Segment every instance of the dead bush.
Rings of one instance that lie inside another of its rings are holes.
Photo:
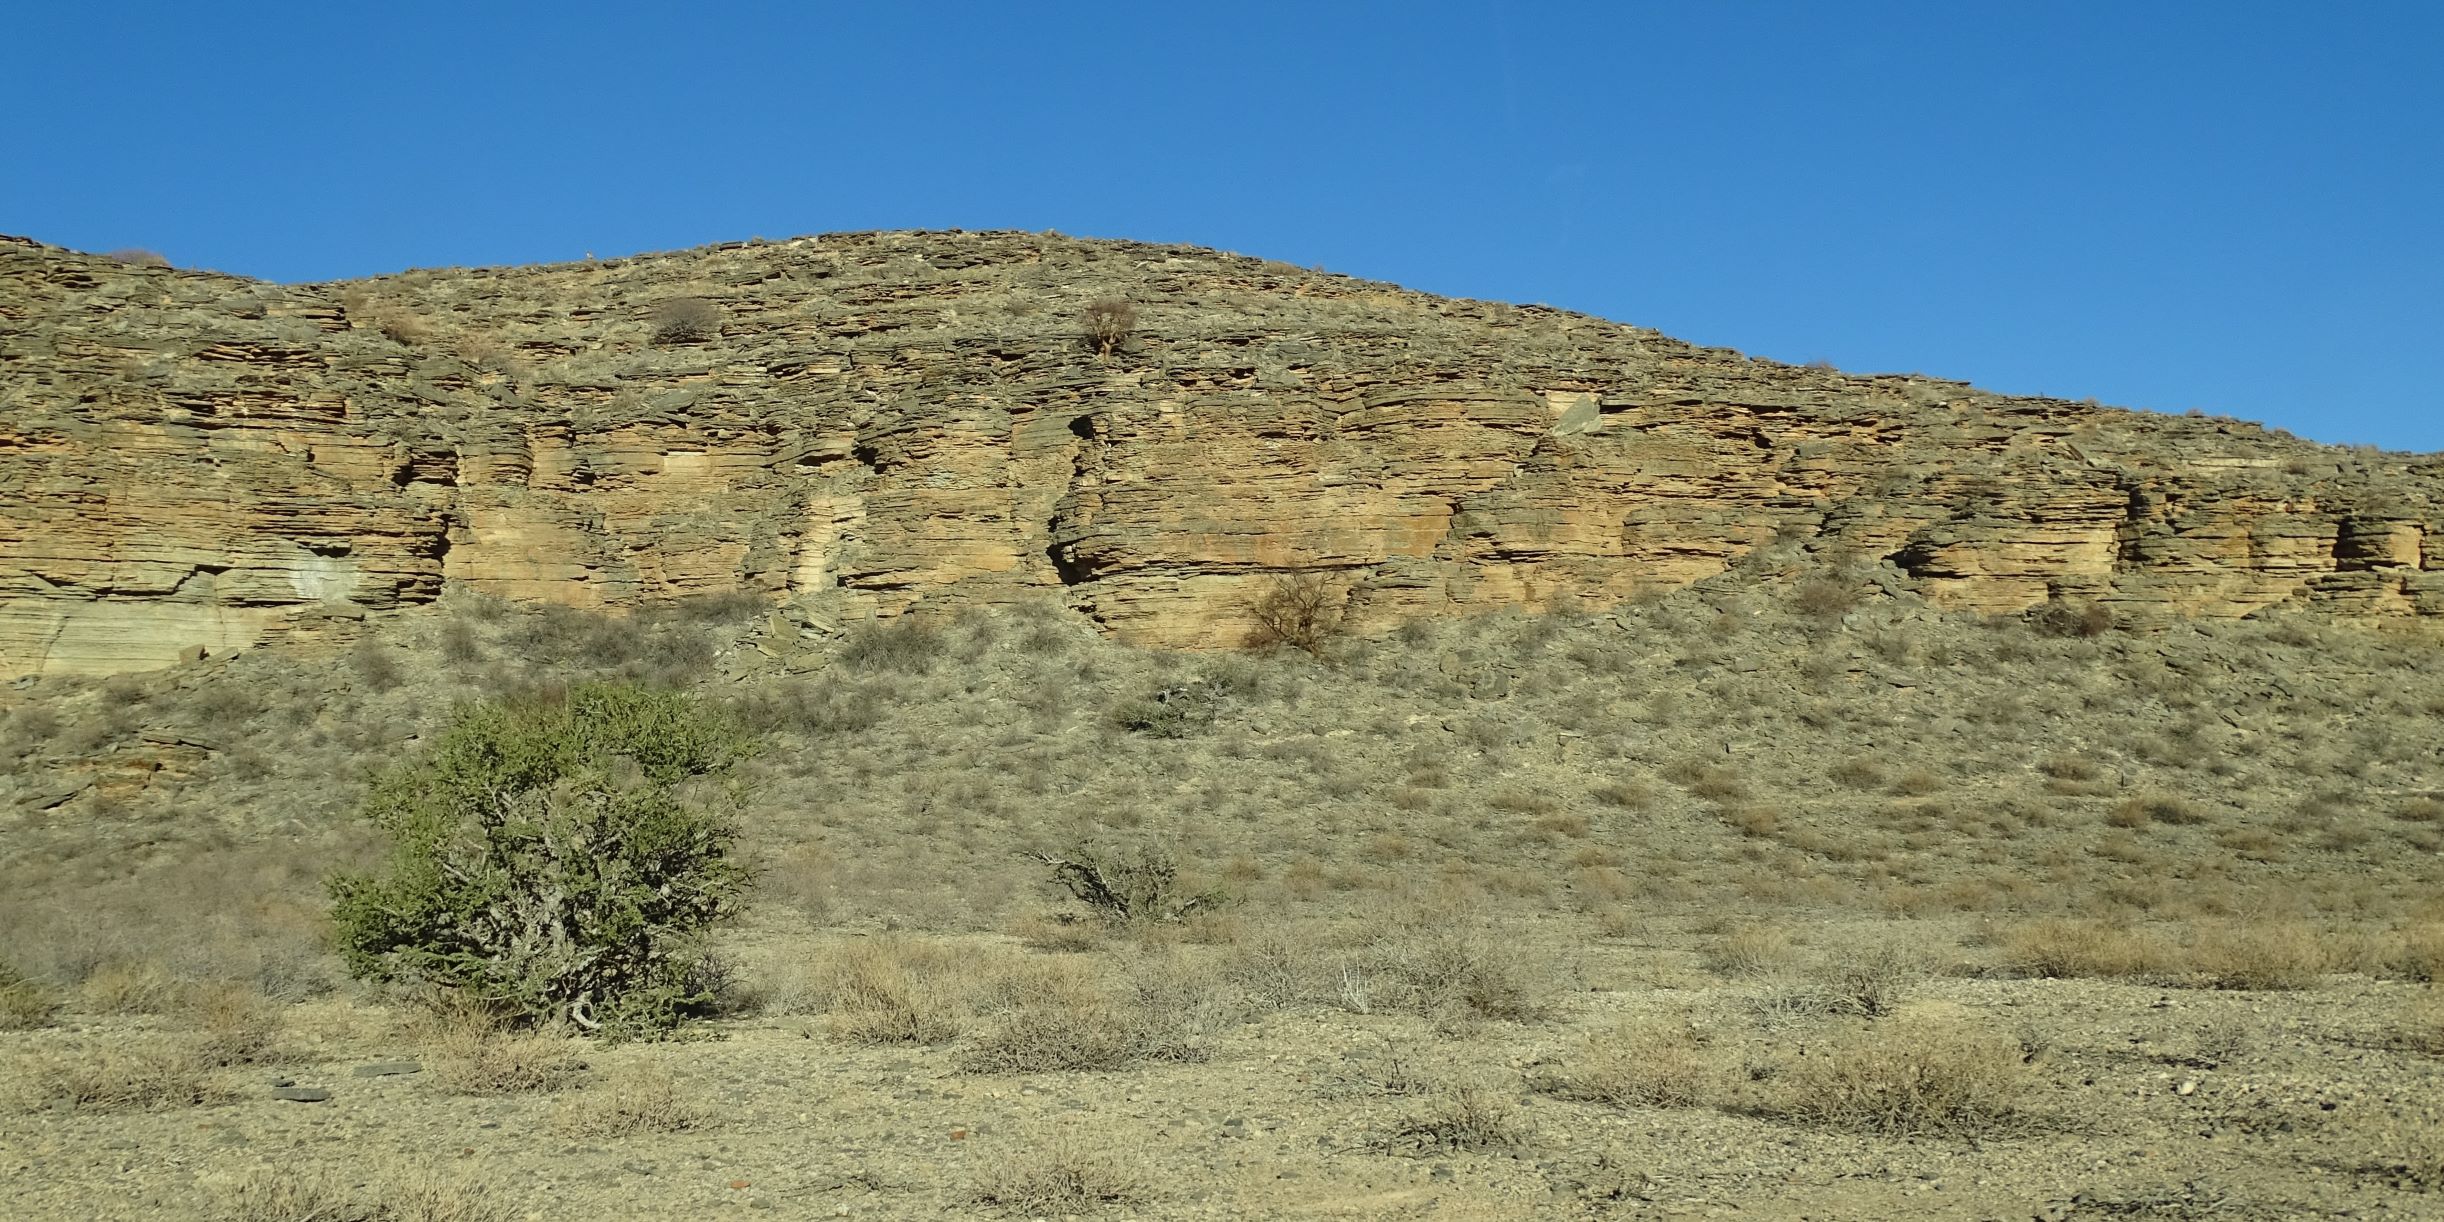
[[[1825,1044],[1813,1044],[1773,1078],[1764,1110],[1792,1121],[1841,1130],[1890,1136],[1941,1135],[1975,1137],[1991,1134],[2014,1123],[2031,1078],[2021,1041],[1964,1020],[1921,1018],[1878,1024]]]
[[[1342,967],[1340,997],[1343,1006],[1363,1013],[1375,1008],[1401,1010],[1449,1019],[1540,1020],[1555,1013],[1564,966],[1534,947],[1500,937],[1464,917],[1398,928],[1383,935]]]
[[[2131,797],[2120,803],[2108,814],[2107,821],[2115,827],[2134,828],[2157,822],[2177,826],[2197,825],[2208,821],[2209,813],[2204,807],[2178,796],[2154,794]]]
[[[1076,1215],[1104,1207],[1143,1203],[1151,1192],[1149,1180],[1115,1153],[1118,1142],[1087,1143],[1064,1135],[1001,1154],[985,1163],[969,1196],[973,1203],[1028,1217]]]
[[[1691,1107],[1708,1102],[1715,1096],[1721,1073],[1702,1033],[1687,1021],[1662,1021],[1623,1025],[1590,1037],[1541,1085],[1544,1091],[1559,1097],[1620,1107]]]
[[[1249,647],[1259,649],[1287,646],[1320,658],[1341,627],[1341,597],[1333,582],[1321,572],[1283,573],[1267,578],[1247,608],[1253,624],[1246,641]]]
[[[1080,844],[1063,856],[1033,852],[1026,856],[1052,869],[1054,880],[1097,913],[1116,922],[1177,922],[1193,911],[1218,906],[1225,897],[1217,890],[1192,891],[1181,883],[1177,861],[1161,847],[1109,848]]]
[[[722,310],[717,304],[703,297],[687,296],[663,300],[651,310],[652,342],[658,345],[697,343],[712,339],[719,334],[723,319]]]
[[[1100,359],[1109,359],[1123,346],[1135,328],[1137,318],[1134,304],[1119,298],[1104,298],[1091,303],[1083,312],[1081,323],[1085,338]]]

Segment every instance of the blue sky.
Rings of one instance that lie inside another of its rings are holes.
[[[178,263],[291,281],[423,267],[545,261],[825,231],[905,227],[1018,228],[1215,246],[1456,295],[1555,304],[1788,361],[1960,377],[1992,389],[2253,418],[2322,440],[2444,451],[2444,4],[2429,3],[1637,3],[632,5],[30,4],[12,11],[0,100],[13,122],[0,163],[0,230],[85,249],[154,248]]]

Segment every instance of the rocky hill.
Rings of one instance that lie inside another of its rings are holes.
[[[1449,299],[1207,250],[1013,233],[838,234],[561,266],[425,271],[336,284],[288,285],[113,261],[8,238],[0,251],[0,675],[130,671],[279,639],[348,634],[362,616],[435,600],[448,587],[585,607],[649,605],[706,593],[752,591],[816,624],[901,615],[925,606],[1051,593],[1123,639],[1176,646],[1237,644],[1254,601],[1283,571],[1318,574],[1352,626],[1562,600],[1610,601],[1715,575],[1770,540],[1801,538],[1830,571],[1956,607],[2008,614],[2058,600],[2098,603],[2133,621],[2301,606],[2354,616],[2444,615],[2444,458],[2323,447],[2230,419],[2176,418],[1983,392],[1953,381],[1786,366],[1553,309]],[[1096,301],[1128,302],[1135,324],[1109,354],[1087,341],[1080,317]]]

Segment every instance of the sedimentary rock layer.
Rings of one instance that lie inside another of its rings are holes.
[[[2246,424],[1999,396],[1941,380],[1792,367],[1555,310],[1452,300],[1210,251],[1008,233],[845,234],[552,267],[422,271],[352,283],[289,286],[112,261],[0,238],[0,674],[136,670],[297,635],[467,589],[515,599],[618,608],[738,589],[824,607],[834,620],[1049,593],[1132,640],[1198,647],[1239,641],[1250,601],[1281,572],[1321,573],[1360,629],[1418,616],[1607,599],[1711,576],[1775,537],[1803,537],[1828,560],[1870,565],[1943,605],[2012,613],[2059,597],[2097,601],[2138,618],[2312,606],[2350,615],[2444,615],[2444,461],[2317,446]],[[1083,340],[1078,318],[1088,302],[1117,296],[1135,305],[1135,333],[1108,359]],[[713,301],[722,321],[707,339],[657,342],[655,309],[678,296]]]

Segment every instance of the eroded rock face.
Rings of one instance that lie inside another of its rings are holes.
[[[1710,576],[1775,537],[1804,537],[1829,556],[1890,563],[1895,577],[1941,605],[2011,613],[2056,598],[2094,599],[2133,615],[2237,615],[2284,604],[2362,615],[2444,615],[2444,461],[2319,447],[2237,422],[2156,416],[1984,393],[1954,382],[1788,367],[1559,311],[1443,299],[1209,251],[1017,234],[848,234],[579,265],[426,272],[334,285],[284,286],[112,261],[0,238],[0,674],[138,670],[325,629],[352,616],[430,602],[451,586],[518,599],[612,608],[741,589],[824,604],[845,618],[1050,593],[1130,639],[1188,647],[1237,644],[1251,599],[1282,570],[1325,571],[1363,629],[1415,616],[1612,599]],[[1120,354],[1099,359],[1077,322],[1087,302],[1116,295],[1136,303],[1138,330]],[[655,343],[654,306],[682,295],[718,303],[720,334],[697,343]]]

